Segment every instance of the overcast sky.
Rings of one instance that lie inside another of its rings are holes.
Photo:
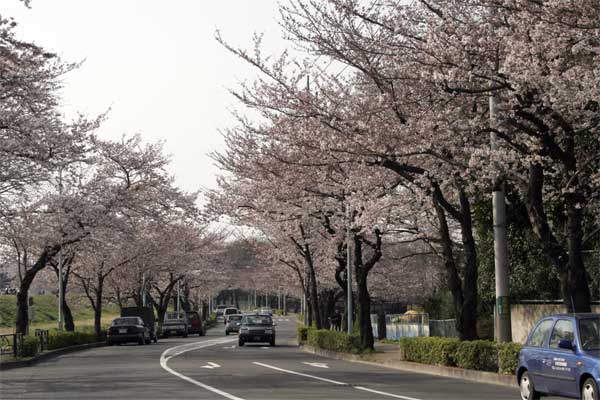
[[[214,188],[216,170],[206,153],[224,148],[218,131],[234,124],[229,111],[238,104],[227,91],[241,80],[250,79],[257,74],[252,68],[231,54],[215,41],[214,34],[217,28],[227,41],[238,46],[251,49],[253,32],[264,32],[265,54],[278,54],[288,46],[277,23],[278,13],[276,0],[61,0],[33,0],[29,10],[16,0],[2,0],[2,17],[13,17],[18,24],[17,31],[22,39],[33,42],[60,55],[66,62],[86,60],[79,69],[66,75],[63,96],[65,114],[71,116],[76,110],[92,116],[111,108],[109,119],[99,131],[101,137],[119,139],[123,133],[141,133],[146,141],[166,140],[166,150],[173,156],[172,171],[180,187],[190,191],[205,187]]]

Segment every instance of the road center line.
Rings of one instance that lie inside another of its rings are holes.
[[[238,339],[230,339],[224,340],[220,339],[218,340],[212,340],[177,346],[165,350],[160,357],[160,364],[163,369],[172,374],[195,385],[231,400],[245,400],[241,398],[197,381],[182,374],[174,370],[167,366],[167,363],[170,359],[179,355],[190,351],[225,343],[231,342]],[[179,348],[184,348],[184,349],[168,356],[167,354],[173,350],[178,349]]]
[[[401,399],[408,400],[422,400],[410,397],[399,395],[389,393],[375,390],[360,386],[354,386],[355,389],[369,392],[379,394],[385,396]]]
[[[306,377],[330,383],[337,385],[344,385],[348,386],[348,384],[341,382],[324,378],[319,377],[312,375],[302,373],[284,369],[270,365],[257,362],[253,362],[253,364],[261,366],[282,372]]]
[[[369,392],[377,394],[384,396],[406,400],[423,400],[420,399],[404,396],[394,394],[390,393],[371,389],[361,386],[352,386],[346,383],[333,380],[312,375],[289,370],[262,363],[257,362],[253,362],[253,364],[279,371],[291,374],[310,378],[330,383],[341,386],[349,386],[354,388],[358,390]]]

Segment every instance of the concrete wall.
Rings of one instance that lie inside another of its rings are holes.
[[[528,304],[512,304],[511,308],[512,342],[524,343],[528,337],[529,333],[537,321],[543,317],[554,314],[566,313],[567,311],[566,307],[561,303],[542,303]],[[592,304],[592,312],[600,313],[600,304]]]

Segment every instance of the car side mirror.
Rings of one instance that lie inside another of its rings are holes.
[[[276,323],[272,323],[272,326],[277,326],[277,324]]]
[[[564,349],[574,351],[574,347],[572,342],[569,340],[563,339],[559,341],[558,346],[560,349]]]

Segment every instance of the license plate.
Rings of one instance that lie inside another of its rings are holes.
[[[121,334],[125,334],[127,333],[127,329],[119,329],[119,333]]]
[[[175,334],[178,332],[175,330],[171,330],[170,332],[171,334]]]
[[[261,340],[261,337],[259,336],[254,336],[254,340],[259,341],[257,340]]]

